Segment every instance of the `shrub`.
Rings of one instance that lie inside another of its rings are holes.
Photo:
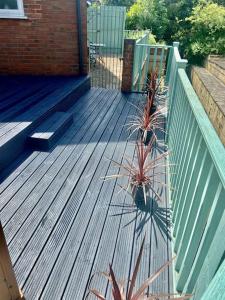
[[[133,30],[138,29],[150,29],[154,35],[156,35],[157,39],[162,39],[168,25],[167,12],[166,6],[164,0],[137,0],[137,2],[132,5],[129,10],[127,14],[127,18],[126,25],[127,29]]]
[[[193,63],[202,64],[203,60],[210,54],[214,54],[225,55],[225,7],[218,5],[218,4],[206,1],[201,1],[198,5],[194,7],[191,16],[185,19],[189,24],[189,28],[178,33],[177,37],[181,37],[180,38],[182,45],[185,49],[184,51],[190,62]]]

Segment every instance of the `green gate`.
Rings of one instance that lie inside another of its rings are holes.
[[[88,8],[87,20],[89,56],[92,86],[97,87],[120,89],[121,88],[122,70],[122,61],[123,51],[124,35],[126,12],[125,7],[109,6],[92,6]]]

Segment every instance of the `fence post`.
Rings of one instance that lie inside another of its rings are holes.
[[[4,300],[20,300],[24,299],[21,293],[17,283],[14,271],[12,265],[8,249],[3,230],[2,226],[0,221],[0,298]]]
[[[177,85],[178,70],[180,69],[184,69],[185,71],[188,61],[185,59],[181,59],[180,56],[178,48],[179,46],[179,42],[174,42],[173,45],[173,50],[170,50],[171,56],[169,59],[168,63],[170,63],[169,69],[169,73],[166,79],[167,83],[169,86],[169,92],[168,115],[167,125],[166,136],[166,143],[168,143],[169,130],[173,111],[174,98]]]
[[[121,87],[121,91],[124,92],[131,92],[132,90],[133,70],[134,57],[135,47],[135,42],[137,42],[133,39],[125,39],[124,42],[123,61],[122,83]]]

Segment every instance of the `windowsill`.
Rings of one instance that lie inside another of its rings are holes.
[[[28,17],[24,15],[1,15],[0,13],[0,19],[28,19]]]

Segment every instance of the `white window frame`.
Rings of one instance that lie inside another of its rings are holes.
[[[18,19],[16,18],[22,19],[26,18],[24,12],[23,0],[17,0],[17,5],[18,9],[0,9],[0,18],[14,18]]]

